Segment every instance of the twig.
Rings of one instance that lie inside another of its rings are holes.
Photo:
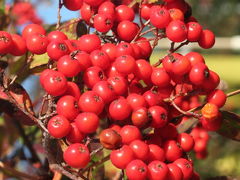
[[[150,20],[149,20],[145,22],[141,27],[136,35],[132,41],[133,42],[134,42],[139,38],[141,33],[146,26],[150,23]]]
[[[41,177],[27,174],[14,169],[6,164],[4,164],[1,160],[0,163],[0,169],[4,170],[2,171],[6,171],[10,173],[11,173],[12,176],[18,178],[25,178],[31,180],[38,180],[42,179]]]
[[[240,89],[237,90],[232,92],[231,92],[227,94],[227,97],[236,96],[234,95],[240,94]]]
[[[102,146],[98,148],[91,152],[90,155],[92,156],[99,152],[103,150],[104,148]]]
[[[187,39],[186,41],[182,43],[178,46],[176,48],[172,48],[169,50],[169,54],[170,54],[177,51],[179,49],[185,45],[188,45],[189,43],[189,42]]]
[[[59,0],[58,13],[57,20],[56,29],[59,29],[61,21],[61,9],[63,5],[62,1],[60,0]]]

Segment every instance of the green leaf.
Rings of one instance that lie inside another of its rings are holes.
[[[64,23],[62,25],[63,28],[60,30],[63,32],[68,36],[68,39],[77,39],[77,34],[76,30],[78,19],[71,19],[71,20]]]
[[[223,122],[222,123],[221,129],[216,132],[223,136],[231,139],[236,141],[240,141],[240,116],[232,112],[226,111],[221,111],[222,113]]]
[[[30,65],[30,69],[33,69],[40,66],[45,65],[48,63],[49,59],[48,55],[47,54],[46,52],[45,54],[39,55],[34,55],[33,60]]]

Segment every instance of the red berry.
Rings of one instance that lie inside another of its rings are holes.
[[[166,35],[171,41],[176,42],[181,42],[187,39],[187,28],[184,22],[183,22],[179,20],[173,20],[175,21],[171,21],[168,25],[166,29]]]
[[[86,167],[90,160],[90,154],[88,149],[84,144],[76,143],[74,144],[72,144],[64,151],[63,156],[65,162],[70,166],[74,168],[82,168]]]
[[[135,13],[134,13],[133,9],[125,5],[121,5],[117,6],[115,10],[116,12],[115,17],[117,22],[120,22],[125,20],[132,21],[134,20]]]
[[[70,132],[71,128],[69,121],[64,116],[60,115],[57,115],[53,117],[49,120],[47,127],[48,131],[49,131],[50,135],[56,138],[62,138],[64,137]]]
[[[98,8],[98,12],[99,14],[103,14],[108,16],[112,18],[116,18],[114,17],[115,15],[115,5],[110,1],[106,1],[102,3],[101,4]]]
[[[174,140],[169,140],[165,141],[165,142],[163,147],[165,152],[166,160],[172,162],[178,159],[182,156],[183,152],[181,146]]]
[[[205,61],[203,57],[200,53],[194,52],[190,52],[184,56],[187,57],[189,60],[192,66],[194,66],[196,64],[201,63],[205,63]]]
[[[189,78],[192,84],[197,85],[202,85],[205,80],[208,79],[209,75],[209,70],[207,66],[203,63],[199,63],[192,66],[192,68],[189,73]]]
[[[119,57],[115,60],[115,66],[118,72],[119,72],[126,75],[129,74],[134,73],[134,72],[136,68],[136,62],[134,58],[132,56],[128,55],[124,55]]]
[[[102,70],[106,70],[110,65],[110,59],[107,53],[101,50],[95,50],[91,52],[90,57],[91,61],[93,66],[97,66],[101,68]]]
[[[191,42],[198,42],[198,41],[200,37],[202,32],[202,28],[200,24],[196,22],[188,22],[187,25],[188,31],[187,36],[187,40]]]
[[[79,49],[83,51],[87,51],[85,52],[90,53],[93,51],[101,48],[101,41],[99,37],[97,35],[93,34],[86,34],[88,35],[84,35],[80,37],[78,41],[79,41]]]
[[[49,42],[48,43],[48,39],[45,35],[39,34],[31,34],[33,35],[28,35],[26,39],[26,44],[29,51],[35,54],[39,54],[37,55],[43,54],[47,51],[47,47]]]
[[[167,178],[168,172],[169,170],[166,164],[163,162],[156,160],[154,161],[153,161],[149,164],[148,165],[148,176],[149,180],[166,180]]]
[[[138,128],[142,128],[146,126],[147,125],[149,121],[148,112],[146,108],[144,107],[138,107],[140,108],[136,108],[132,113],[131,119],[134,126],[137,126]]]
[[[210,103],[212,103],[216,105],[220,108],[223,106],[224,106],[225,103],[227,98],[226,94],[221,90],[217,89],[216,89],[210,93],[207,97],[207,101]]]
[[[84,72],[83,81],[84,79],[84,85],[85,83],[88,88],[93,88],[94,85],[98,82],[102,80],[106,80],[106,77],[102,69],[96,66],[93,66],[89,68]]]
[[[72,96],[77,100],[79,100],[81,93],[79,88],[76,83],[72,82],[67,82],[67,89],[64,94],[64,95],[68,95]]]
[[[168,10],[165,10],[167,9],[160,7],[162,6],[153,6],[151,9],[150,17],[150,21],[152,24],[154,26],[160,29],[166,28],[171,20],[170,14],[169,14]]]
[[[66,140],[71,143],[80,143],[84,138],[85,136],[86,135],[79,131],[79,129],[77,127],[76,123],[74,122],[72,122],[71,125],[71,129],[67,136],[66,135]]]
[[[182,149],[186,152],[188,152],[192,150],[194,146],[194,140],[192,136],[186,133],[183,133],[179,134],[178,138],[178,142]]]
[[[154,144],[149,144],[149,151],[148,160],[147,158],[148,162],[152,162],[152,161],[156,160],[164,162],[165,160],[165,153],[163,149],[159,146]]]
[[[51,31],[47,36],[49,41],[51,42],[52,41],[63,41],[68,39],[68,38],[63,32],[59,31]]]
[[[95,29],[100,32],[105,33],[109,31],[113,26],[113,20],[110,16],[103,14],[96,14],[94,17],[94,23],[93,21],[94,27]]]
[[[135,155],[136,159],[139,159],[144,161],[148,159],[149,157],[149,147],[146,143],[141,140],[135,140],[131,142],[129,146],[130,146],[130,147],[133,151],[134,153],[134,157]]]
[[[165,70],[164,68],[154,68],[152,72],[151,79],[153,84],[158,86],[159,87],[165,87],[169,85],[170,84],[170,80],[171,80],[169,76]]]
[[[25,54],[27,50],[26,43],[24,39],[20,36],[16,34],[13,34],[11,35],[12,39],[12,46],[13,47],[9,48],[9,53],[15,56],[21,56]],[[9,41],[8,43],[10,43]],[[1,51],[0,53],[1,55]]]
[[[169,164],[167,164],[167,165],[169,169],[168,175],[167,179],[170,180],[182,180],[183,176],[182,170],[175,164],[171,163]]]
[[[116,76],[109,77],[107,81],[108,81],[109,85],[110,83],[112,87],[116,94],[120,95],[124,95],[127,91],[128,85],[127,86],[127,81],[124,77],[116,75]]]
[[[168,115],[166,109],[162,108],[164,107],[158,106],[153,106],[151,107],[150,107],[148,111],[151,119],[151,127],[157,128],[161,128],[161,127],[165,126],[168,120]]]
[[[97,132],[96,131],[99,125],[99,119],[97,115],[93,113],[89,112],[83,112],[85,113],[81,113],[76,117],[75,122],[77,127],[80,131],[81,132],[85,134]]]
[[[107,128],[109,129],[105,129],[100,133],[99,137],[101,145],[102,144],[104,148],[109,149],[114,149],[119,148],[122,144],[122,139],[120,135],[119,135],[117,131],[116,131],[112,128]]]
[[[69,49],[66,43],[62,40],[56,40],[51,42],[50,42],[47,47],[47,53],[48,55],[51,59],[52,60],[58,61],[62,56],[69,54]]]
[[[57,65],[58,71],[62,73],[67,77],[73,77],[77,75],[78,75],[78,74],[81,70],[80,64],[77,59],[72,58],[68,55],[64,55],[66,56],[63,56],[58,60]]]
[[[120,132],[120,136],[121,134],[123,144],[129,144],[133,141],[136,140],[140,140],[142,137],[139,129],[135,126],[130,125],[127,125],[123,126]]]
[[[111,62],[115,61],[116,55],[116,50],[117,52],[116,47],[116,45],[111,43],[105,43],[107,44],[103,44],[101,50],[105,52],[106,54],[107,52],[108,57],[109,57]]]
[[[203,30],[200,37],[198,41],[199,46],[205,49],[208,49],[213,47],[215,43],[215,36],[213,32],[209,30],[205,29],[207,30]]]
[[[80,9],[83,3],[83,0],[63,0],[63,5],[68,9],[72,11],[76,11]]]
[[[129,180],[145,180],[147,177],[147,168],[148,168],[147,166],[143,161],[139,160],[134,160],[132,161],[127,165],[126,170],[126,174]]]
[[[129,42],[132,41],[137,34],[139,30],[139,28],[137,24],[133,22],[125,20],[126,21],[122,21],[118,24],[117,29],[117,33],[119,37],[121,40]]]
[[[181,158],[179,160],[178,158],[175,162],[174,160],[174,164],[175,164],[182,170],[183,176],[183,180],[187,180],[191,178],[193,174],[193,169],[192,165],[187,159]]]
[[[26,38],[28,37],[35,34],[40,34],[45,35],[46,33],[45,29],[40,25],[36,24],[31,24],[27,25],[23,30],[22,32],[22,36],[24,39],[28,39]]]

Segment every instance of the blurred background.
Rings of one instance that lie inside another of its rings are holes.
[[[224,89],[228,92],[235,90],[240,89],[240,9],[240,0],[185,0],[192,6],[193,12],[193,16],[196,17],[205,29],[210,29],[216,34],[216,44],[214,48],[210,50],[203,50],[194,45],[190,45],[181,50],[183,54],[192,51],[202,52],[209,67],[219,74],[222,80],[221,84]],[[204,160],[194,160],[195,167],[203,179],[217,176],[226,175],[235,177],[240,176],[240,145],[238,142],[223,138],[215,133],[211,133],[211,139],[208,148],[208,157]],[[29,20],[25,18],[20,19],[17,27],[19,32],[21,32],[22,28],[31,21],[46,24],[55,24],[57,20],[57,16],[58,0],[30,0],[36,12],[31,12],[29,16],[33,17],[34,13],[34,18]],[[23,80],[22,84],[29,93],[33,101],[36,99],[36,95],[39,95],[36,89],[40,89],[37,76],[29,76]],[[240,114],[240,95],[229,98],[224,109]],[[154,61],[160,58],[169,46],[169,41],[162,41],[151,58]],[[61,13],[62,17],[62,21],[66,21],[75,18],[79,17],[79,12],[70,12],[63,7]],[[0,13],[3,8],[10,8],[13,2],[14,1],[8,0],[3,4],[1,5],[2,0],[0,0]],[[23,164],[21,164],[21,169],[24,169]],[[19,143],[15,145],[18,147]]]

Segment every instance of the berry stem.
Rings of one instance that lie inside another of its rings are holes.
[[[227,97],[229,97],[234,96],[240,94],[240,89],[237,90],[229,93],[228,92]]]
[[[57,20],[56,29],[58,30],[60,26],[61,20],[61,9],[63,5],[62,0],[59,0],[58,14],[57,12],[58,16],[57,14]]]

